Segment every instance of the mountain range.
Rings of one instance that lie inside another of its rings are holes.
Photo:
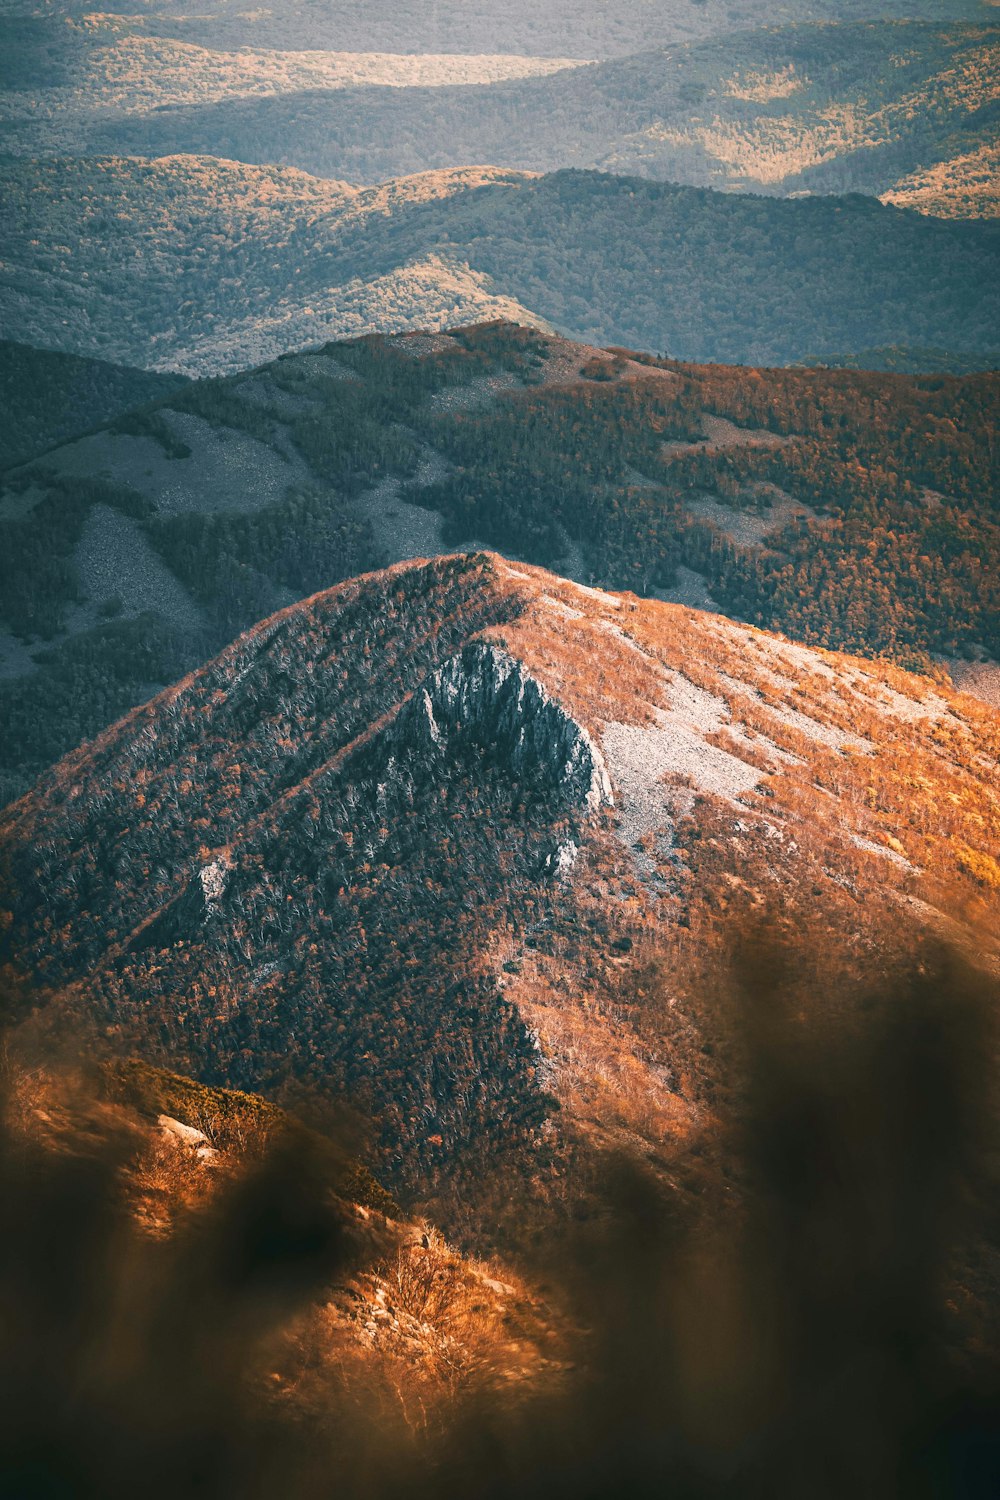
[[[344,342],[226,379],[195,382],[6,473],[0,495],[3,737],[0,756],[8,798],[68,749],[206,658],[263,616],[313,591],[387,563],[485,544],[588,582],[722,611],[808,643],[888,658],[926,671],[945,661],[956,682],[995,696],[1000,545],[991,499],[997,480],[991,421],[997,376],[917,377],[826,370],[763,371],[693,366],[577,344],[505,323],[454,331]]]
[[[998,31],[995,26],[883,21],[770,27],[584,66],[540,59],[423,59],[423,76],[407,60],[301,53],[214,52],[111,32],[104,50],[90,50],[66,83],[7,104],[7,148],[22,154],[148,155],[209,154],[252,163],[283,163],[322,176],[369,185],[412,173],[483,162],[544,172],[572,166],[726,189],[782,194],[866,192],[941,216],[996,217]]]
[[[241,48],[394,55],[491,55],[599,59],[632,54],[665,43],[766,26],[813,21],[846,22],[869,19],[868,0],[786,0],[778,6],[759,0],[638,0],[627,12],[594,0],[555,0],[541,12],[526,0],[436,0],[430,8],[407,0],[389,0],[360,12],[349,0],[323,0],[238,11],[228,0],[203,0],[195,14],[159,0],[134,0],[125,11],[92,12],[82,0],[50,0],[44,7],[18,0],[3,0],[2,11],[12,39],[6,57],[13,84],[25,73],[32,79],[62,77],[89,42],[99,48],[110,34],[180,40],[199,47],[230,52]],[[882,0],[878,12],[885,17],[989,21],[992,8],[981,0]]]
[[[330,337],[498,317],[543,324],[588,341],[654,348],[678,358],[779,364],[882,345],[936,347],[978,369],[994,362],[1000,229],[990,222],[939,221],[856,196],[780,201],[577,170],[542,176],[487,168],[424,174],[363,191],[286,168],[250,166],[208,158],[10,160],[0,164],[0,188],[8,206],[0,236],[0,311],[9,338],[147,368],[205,374],[239,368]]]

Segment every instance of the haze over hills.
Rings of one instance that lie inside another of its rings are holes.
[[[602,58],[626,55],[670,42],[755,27],[810,21],[868,20],[872,9],[868,0],[786,0],[780,5],[750,0],[640,0],[626,9],[609,6],[602,0],[554,0],[542,9],[526,0],[437,0],[430,6],[410,0],[387,0],[360,10],[348,0],[321,0],[246,9],[227,0],[202,0],[195,14],[157,0],[134,0],[121,12],[92,12],[84,0],[3,0],[2,13],[18,26],[11,35],[24,38],[23,45],[47,46],[51,62],[80,45],[65,18],[88,31],[107,27],[223,49],[251,47],[401,54],[511,54],[532,57]],[[886,17],[991,20],[991,6],[983,0],[880,0],[879,14]]]
[[[192,385],[5,476],[0,498],[0,575],[3,736],[0,758],[9,797],[63,752],[213,653],[260,617],[317,589],[387,563],[483,543],[601,586],[624,587],[726,612],[805,641],[924,667],[945,658],[956,680],[989,697],[1000,653],[1000,539],[992,506],[997,480],[992,424],[998,377],[913,377],[828,371],[761,371],[677,365],[583,346],[502,323],[455,332],[337,344],[242,375]]]
[[[1000,1073],[1000,284],[998,0],[552,0],[263,0],[130,0],[127,13],[91,12],[84,0],[0,0],[0,1388],[0,1495],[213,1500],[738,1500],[973,1500],[1000,1492]]]
[[[541,171],[589,167],[705,186],[783,193],[858,191],[889,196],[905,193],[907,205],[948,216],[996,216],[990,168],[997,149],[999,45],[997,27],[909,22],[771,27],[581,68],[562,68],[551,77],[477,83],[475,76],[424,88],[402,58],[379,79],[358,60],[350,90],[305,74],[298,79],[274,57],[185,52],[173,61],[159,49],[142,59],[130,40],[125,55],[98,53],[76,83],[32,97],[17,125],[15,102],[9,109],[8,148],[24,153],[146,154],[205,153],[256,163],[286,163],[323,176],[370,184],[403,174],[481,162]],[[909,178],[933,173],[937,195],[920,194]]]
[[[289,169],[183,158],[10,160],[0,166],[0,186],[9,207],[0,234],[0,312],[9,335],[23,342],[184,373],[216,373],[336,336],[498,317],[545,324],[589,341],[655,348],[675,357],[763,363],[786,363],[878,345],[938,347],[977,366],[988,365],[1000,320],[999,229],[990,223],[941,222],[858,198],[783,201],[730,195],[596,173],[562,171],[542,178],[488,167],[427,174],[361,191]]]

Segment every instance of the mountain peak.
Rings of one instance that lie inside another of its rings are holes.
[[[540,1150],[544,1122],[562,1101],[562,1134],[691,1130],[705,1104],[706,1057],[690,1047],[689,983],[720,967],[730,931],[776,903],[793,927],[821,926],[827,968],[884,962],[910,928],[943,929],[995,961],[1000,715],[904,671],[794,644],[714,615],[583,586],[482,551],[408,563],[352,580],[265,620],[204,667],[68,757],[1,821],[4,950],[40,1003],[34,1027],[84,1030],[97,1050],[144,1050],[209,1082],[274,1091],[294,1080],[356,1099],[380,1121],[387,1178],[396,1184],[472,1183],[505,1153]],[[655,1047],[631,1021],[622,955],[636,950],[645,965],[667,964],[674,992],[667,1035]],[[579,1075],[582,1056],[601,1057],[601,1086]],[[919,811],[948,807],[947,838]]]

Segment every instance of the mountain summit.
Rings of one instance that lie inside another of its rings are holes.
[[[823,928],[823,972],[866,972],[893,957],[903,928],[939,928],[996,956],[999,715],[889,667],[805,648],[719,617],[576,584],[481,552],[395,566],[317,595],[259,624],[212,662],[62,761],[1,824],[5,956],[36,1005],[35,1025],[64,1036],[82,1028],[100,1051],[140,1050],[213,1081],[277,1091],[293,1082],[354,1099],[379,1122],[388,1180],[403,1185],[475,1184],[487,1163],[552,1147],[554,1111],[562,1104],[557,1140],[684,1137],[712,1100],[712,1020],[697,1006],[720,985],[728,934],[755,913],[780,907],[790,928]]]

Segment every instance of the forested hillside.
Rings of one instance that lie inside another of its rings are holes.
[[[673,598],[779,630],[799,640],[921,667],[1000,659],[1000,530],[997,523],[996,374],[960,377],[690,366],[577,345],[500,323],[443,334],[364,339],[285,359],[246,375],[200,382],[7,476],[0,497],[0,607],[3,615],[0,760],[8,797],[64,752],[274,610],[369,567],[484,544],[602,586]]]
[[[221,89],[221,58],[186,99],[162,79],[163,100],[97,111],[102,82],[95,76],[71,146],[59,111],[17,129],[18,150],[30,150],[32,140],[72,151],[145,154],[207,153],[253,163],[283,162],[322,176],[369,184],[412,172],[483,162],[542,171],[581,166],[704,186],[780,194],[865,192],[948,216],[997,216],[989,168],[998,140],[996,80],[1000,59],[1000,34],[995,27],[910,22],[768,28],[535,78],[470,86],[328,88],[315,81],[251,94]]]
[[[894,668],[803,648],[677,605],[606,593],[481,553],[398,567],[346,583],[265,620],[220,656],[62,762],[0,820],[0,963],[31,1035],[73,1036],[87,1056],[141,1052],[210,1083],[275,1092],[297,1085],[356,1105],[378,1124],[377,1174],[390,1186],[437,1197],[450,1219],[502,1211],[506,1174],[524,1172],[546,1198],[575,1152],[638,1145],[665,1166],[726,1090],[714,1063],[727,942],[743,920],[776,901],[790,929],[823,935],[799,976],[805,1004],[817,1005],[816,972],[837,983],[845,1016],[853,981],[890,967],[910,942],[910,924],[943,921],[988,964],[996,956],[999,716]]]
[[[150,161],[122,158],[19,160],[0,164],[0,189],[8,206],[0,231],[0,315],[11,338],[121,362],[201,374],[233,370],[327,338],[495,318],[555,325],[561,332],[598,343],[624,343],[686,359],[785,364],[882,345],[939,348],[972,369],[989,365],[1000,320],[1000,225],[936,221],[859,197],[784,200],[724,194],[593,172],[566,171],[539,178],[493,167],[427,174],[362,191],[288,169],[182,157]]]
[[[237,11],[225,0],[199,0],[197,12],[160,0],[133,0],[121,10],[92,11],[84,0],[55,0],[44,7],[4,0],[3,9],[11,40],[3,61],[11,86],[60,81],[72,76],[80,55],[119,37],[172,39],[194,47],[232,53],[245,48],[351,55],[507,55],[525,58],[611,58],[671,43],[768,25],[868,20],[873,10],[868,0],[737,0],[637,0],[627,8],[610,6],[603,0],[553,0],[542,9],[528,0],[435,0],[431,7],[416,0],[386,0],[360,9],[350,0],[325,0],[315,5],[272,5]],[[988,21],[993,18],[988,0],[880,0],[877,13],[884,17]]]
[[[112,365],[102,361],[20,345],[4,340],[0,341],[0,469],[23,463],[65,439],[105,423],[134,407],[163,397],[185,384],[183,377]]]

